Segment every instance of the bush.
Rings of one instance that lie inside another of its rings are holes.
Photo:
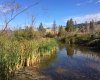
[[[48,34],[47,32],[46,37],[53,38],[55,36],[53,34],[49,33]]]

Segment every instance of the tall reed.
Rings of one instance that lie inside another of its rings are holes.
[[[23,67],[32,65],[36,60],[38,58],[41,56],[46,55],[50,55],[53,50],[54,52],[56,45],[56,41],[53,39],[51,39],[47,38],[49,39],[34,40],[25,40],[19,41],[15,40],[11,42],[10,40],[6,40],[5,43],[0,44],[0,72],[1,70],[0,74],[0,80],[2,80],[1,78],[4,78],[2,79],[5,80],[9,80],[9,75],[10,77],[9,73],[11,73],[18,69],[23,68]],[[2,76],[3,74],[3,77]]]

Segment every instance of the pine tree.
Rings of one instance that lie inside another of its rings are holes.
[[[45,34],[45,30],[41,22],[38,29],[38,30],[41,37],[43,37]]]
[[[24,38],[30,40],[28,39],[33,39],[34,38],[33,34],[34,36],[33,31],[33,30],[32,26],[28,27],[27,25],[24,32]]]
[[[71,19],[67,21],[66,27],[65,30],[69,32],[73,32],[75,30],[74,23],[72,19],[71,17]]]
[[[59,26],[58,36],[63,36],[64,31],[62,26],[63,25]]]
[[[54,37],[56,34],[56,21],[54,19],[53,26],[52,30],[53,28]]]
[[[90,20],[90,30],[91,32],[95,31],[95,24],[93,19],[91,22]]]
[[[88,22],[86,21],[84,26],[85,26],[84,30],[85,28],[85,32],[89,32],[89,29]]]

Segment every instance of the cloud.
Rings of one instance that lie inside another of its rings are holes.
[[[52,27],[53,23],[54,22],[47,22],[49,23],[44,23],[43,26],[46,27]]]
[[[92,3],[93,1],[94,0],[91,0],[87,1],[87,3]]]
[[[79,6],[83,4],[87,4],[85,3],[79,3],[75,5]]]
[[[10,11],[10,9],[9,8],[5,8],[4,5],[0,5],[0,12],[4,12],[5,13]]]
[[[5,26],[5,24],[4,23],[0,23],[0,30],[4,30]],[[7,29],[14,30],[15,27],[10,25],[9,26],[8,24]]]
[[[53,23],[54,22],[45,22],[47,23],[42,23],[44,28],[48,28],[52,27]],[[23,28],[25,28],[25,26],[31,26],[31,24],[21,24],[20,26]],[[38,28],[39,26],[38,22],[37,24],[34,25],[34,28]]]
[[[79,6],[82,5],[80,4],[82,3],[79,3],[75,5]]]
[[[85,21],[89,22],[93,19],[95,21],[100,21],[100,13],[96,13],[94,14],[90,14],[77,16],[73,16],[67,17],[63,19],[66,24],[67,20],[71,19],[72,17],[73,21],[75,21],[79,24],[80,23],[84,23]]]
[[[96,1],[99,2],[100,2],[100,0]]]
[[[95,4],[98,3],[100,3],[100,0],[96,1],[98,2],[95,2]]]
[[[89,3],[92,3],[93,1],[94,0],[89,0],[86,2],[75,4],[78,6]]]

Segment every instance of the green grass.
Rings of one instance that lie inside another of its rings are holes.
[[[56,45],[56,41],[54,39],[46,38],[48,39],[34,40],[25,40],[19,41],[15,40],[11,42],[10,40],[6,40],[5,42],[0,43],[1,47],[0,45],[0,72],[1,70],[0,75],[0,79],[2,79],[1,75],[2,76],[3,74],[3,80],[7,80],[9,75],[9,72],[12,72],[16,70],[17,69],[23,68],[23,67],[32,65],[34,63],[35,59],[36,56],[39,55],[45,55],[43,54],[49,55],[47,54],[51,55],[49,54],[54,50],[55,50]]]

